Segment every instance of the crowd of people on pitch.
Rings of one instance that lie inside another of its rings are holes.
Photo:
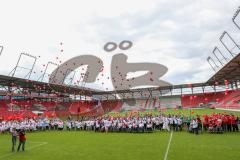
[[[0,133],[3,133],[8,132],[13,128],[17,130],[17,131],[22,130],[30,132],[37,131],[41,131],[53,129],[58,130],[63,130],[64,128],[64,121],[63,121],[58,118],[50,119],[46,117],[40,117],[42,118],[37,118],[35,119],[31,118],[27,118],[23,120],[19,121],[20,120],[2,121],[0,121]]]
[[[156,116],[150,115],[141,116],[123,117],[115,117],[109,116],[94,118],[90,118],[78,120],[74,120],[70,117],[65,121],[58,118],[51,119],[44,117],[39,118],[35,119],[25,119],[21,121],[11,120],[13,121],[0,121],[0,133],[8,132],[12,130],[12,128],[16,129],[17,131],[21,130],[30,131],[28,132],[34,131],[57,130],[83,130],[87,131],[104,132],[125,132],[136,133],[150,132],[158,130],[163,131],[179,131],[186,130],[192,133],[198,134],[199,132],[206,131],[213,133],[232,132],[239,131],[238,125],[240,124],[238,116],[223,114],[214,114],[210,116],[205,115],[202,120],[200,116],[192,117],[177,115],[160,115]]]
[[[240,120],[238,116],[231,115],[225,114],[212,114],[211,116],[205,115],[203,116],[203,120],[202,124],[205,131],[206,130],[211,133],[215,133],[232,132],[238,132],[239,130]],[[197,120],[200,121],[201,123],[201,120]]]

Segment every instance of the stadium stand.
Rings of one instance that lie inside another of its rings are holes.
[[[202,105],[207,106],[217,103],[220,100],[225,96],[224,93],[225,92],[219,92],[217,93],[209,93],[194,95],[183,95],[181,98],[181,104],[183,108],[192,108],[201,107]]]
[[[230,92],[229,92],[222,98],[221,98],[219,102],[213,105],[213,107],[217,108],[230,109],[240,109],[240,91],[238,90]]]
[[[20,118],[32,116],[34,111],[36,112],[43,113],[49,117],[53,116],[64,117],[69,115],[88,116],[95,116],[105,114],[109,112],[117,112],[125,110],[141,110],[161,108],[176,108],[177,106],[181,106],[185,108],[207,107],[212,108],[235,109],[240,109],[240,90],[234,90],[232,91],[224,92],[208,93],[192,95],[172,96],[162,97],[159,99],[154,99],[150,98],[144,99],[130,99],[122,101],[123,100],[104,100],[100,102],[95,100],[91,101],[62,102],[51,102],[31,100],[0,100],[0,117],[5,118],[11,119],[15,116]]]

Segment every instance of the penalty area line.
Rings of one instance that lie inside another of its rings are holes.
[[[167,160],[168,158],[167,159],[169,150],[171,144],[173,133],[173,131],[171,131],[170,138],[169,139],[167,148],[165,153],[164,160]]]
[[[49,143],[47,142],[34,142],[36,143],[41,143],[37,145],[35,145],[26,149],[26,151],[28,151],[39,147],[45,145]],[[0,156],[0,160],[1,159],[11,156],[15,154],[17,154],[17,152],[11,152],[13,153],[6,154],[2,156]],[[32,143],[33,143],[33,142],[29,142]]]

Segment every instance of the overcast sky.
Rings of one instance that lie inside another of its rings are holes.
[[[104,63],[104,76],[95,84],[105,89],[111,87],[111,81],[106,78],[110,75],[111,58],[114,54],[123,53],[128,56],[128,62],[151,62],[163,64],[168,68],[168,72],[161,78],[173,84],[205,82],[214,74],[206,60],[215,46],[219,46],[223,53],[227,53],[221,45],[218,39],[224,30],[228,31],[237,41],[240,32],[234,25],[231,20],[235,12],[240,4],[238,0],[128,0],[123,0],[119,1],[111,0],[89,0],[85,1],[77,0],[38,0],[40,1],[27,0],[15,1],[11,0],[5,1],[1,0],[0,15],[0,45],[4,46],[4,50],[0,58],[0,74],[8,74],[14,67],[21,52],[25,52],[38,57],[37,63],[34,69],[35,74],[30,79],[37,79],[40,75],[48,61],[52,61],[58,63],[63,62],[75,56],[87,54],[95,55],[101,58]],[[110,53],[104,51],[103,47],[106,42],[111,41],[118,43],[123,40],[131,40],[133,43],[133,47],[125,51],[117,50]],[[27,67],[31,66],[31,60],[27,58],[23,58],[20,62],[21,66]],[[18,69],[15,76],[24,77],[22,76],[28,72],[23,69]],[[106,83],[101,86],[102,81]]]

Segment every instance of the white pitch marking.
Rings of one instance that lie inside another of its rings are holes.
[[[46,143],[48,142],[42,142],[41,144],[30,147],[26,149],[27,151],[41,146],[44,145],[48,144]]]
[[[165,153],[164,160],[167,160],[167,158],[170,146],[172,138],[173,132],[172,130],[171,132],[168,144],[167,149]]]
[[[26,141],[29,143],[42,143],[40,144],[45,143],[49,143],[47,142],[43,142],[31,141]]]
[[[43,145],[45,145],[49,142],[29,142],[32,143],[42,143],[37,145],[27,148],[29,149],[26,149],[26,151],[28,151],[35,148],[39,147]],[[18,152],[11,152],[13,153],[6,154],[2,156],[0,156],[0,159],[5,158],[17,153]]]

